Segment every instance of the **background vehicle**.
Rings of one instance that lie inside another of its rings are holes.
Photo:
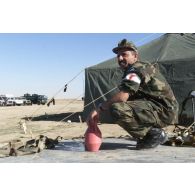
[[[15,102],[14,99],[15,99],[13,94],[4,94],[6,95],[2,95],[5,101],[5,105],[8,106],[15,106]]]
[[[4,98],[0,96],[0,106],[5,106],[5,99]]]
[[[21,106],[19,105],[24,105],[23,100],[22,101],[19,97],[15,97],[14,99],[15,105]]]
[[[6,94],[5,97],[5,105],[8,106],[12,106],[19,105],[17,106],[23,105],[23,101],[17,97],[13,97],[15,96],[11,94]]]
[[[19,99],[23,101],[23,105],[32,105],[32,104],[31,100],[28,100],[24,97],[19,97]]]
[[[15,98],[13,97],[7,97],[6,100],[5,105],[8,106],[15,106]]]
[[[43,95],[33,94],[31,95],[27,93],[28,94],[24,94],[24,96],[26,99],[31,101],[33,103],[31,104],[36,104],[41,105],[39,104],[45,105],[46,104],[48,99],[47,96]]]

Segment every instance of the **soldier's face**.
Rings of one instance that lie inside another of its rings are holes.
[[[126,50],[122,50],[120,51],[119,51],[117,55],[118,63],[121,68],[125,70],[128,66],[130,63],[130,65],[135,63],[137,60],[137,53],[136,53],[133,51]]]

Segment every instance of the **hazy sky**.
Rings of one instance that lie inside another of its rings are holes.
[[[44,94],[51,97],[59,91],[65,84],[86,67],[94,65],[111,58],[115,56],[112,50],[122,38],[126,38],[133,41],[138,46],[142,45],[162,35],[162,34],[152,33],[124,34],[97,34],[93,33],[89,34],[83,34],[79,33],[71,34],[63,33],[65,34],[12,34],[0,34],[0,94],[12,94],[19,97],[25,93],[33,93]],[[66,93],[60,92],[55,98],[75,98],[84,93],[84,72],[69,85]]]

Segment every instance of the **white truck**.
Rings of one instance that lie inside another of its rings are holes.
[[[8,106],[23,105],[23,100],[18,99],[20,98],[15,98],[14,95],[10,94],[7,94],[5,95],[6,99],[5,105]]]
[[[24,105],[24,101],[20,98],[19,97],[15,97],[14,99],[15,105],[21,106],[19,105]]]
[[[11,106],[15,105],[14,98],[15,97],[11,94],[5,94],[6,101],[5,104],[7,106]]]
[[[26,98],[22,96],[17,98],[23,101],[23,105],[32,105],[32,102],[31,101],[26,99]]]

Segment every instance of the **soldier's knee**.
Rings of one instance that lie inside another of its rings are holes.
[[[126,111],[124,103],[120,102],[121,103],[113,103],[110,108],[110,112],[112,117],[115,121],[116,122],[122,119],[123,117],[124,119],[125,113],[128,111]]]

